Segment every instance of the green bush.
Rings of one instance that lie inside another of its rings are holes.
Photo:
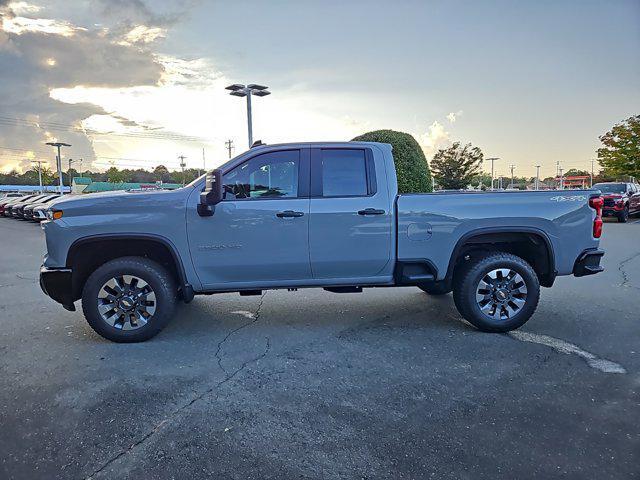
[[[390,130],[378,130],[369,132],[354,138],[353,141],[379,142],[391,144],[393,151],[394,161],[398,179],[398,189],[399,193],[423,193],[432,191],[432,181],[428,163],[421,147],[411,134]]]

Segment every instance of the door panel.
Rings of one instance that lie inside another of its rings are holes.
[[[314,278],[369,278],[383,275],[388,280],[391,255],[393,214],[388,192],[383,184],[378,185],[376,177],[385,178],[384,163],[380,160],[377,164],[370,149],[312,149],[312,195],[310,209],[310,252],[311,266]]]
[[[308,197],[308,149],[283,152],[272,152],[258,155],[222,175],[225,188],[225,200],[216,205],[213,216],[199,217],[193,208],[188,213],[188,234],[193,262],[203,287],[207,290],[257,287],[274,282],[280,282],[311,279],[308,242],[310,201]]]

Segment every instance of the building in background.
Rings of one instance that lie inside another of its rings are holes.
[[[123,190],[156,190],[160,189],[173,190],[182,187],[182,184],[164,183],[159,182],[155,183],[147,183],[125,182],[120,183],[106,182],[91,182],[82,189],[82,193],[92,193]]]
[[[87,177],[74,177],[72,180],[71,193],[76,194],[83,193],[87,186],[91,184],[92,182],[91,178]]]

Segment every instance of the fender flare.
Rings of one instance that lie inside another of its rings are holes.
[[[474,237],[487,234],[506,233],[521,233],[537,235],[544,241],[546,247],[550,269],[549,277],[549,283],[552,284],[557,275],[553,245],[547,233],[540,229],[535,227],[525,226],[514,226],[512,227],[484,227],[475,229],[465,233],[456,243],[451,255],[444,281],[449,285],[452,283],[454,270],[457,259],[465,243]]]
[[[84,236],[74,241],[67,252],[66,265],[68,268],[72,268],[75,253],[80,247],[88,243],[107,240],[142,240],[154,242],[161,244],[170,252],[174,262],[178,276],[179,286],[182,292],[182,296],[185,303],[189,303],[194,297],[194,291],[192,286],[187,282],[186,275],[183,263],[176,246],[167,238],[160,235],[143,233],[126,233],[124,234],[99,234]]]

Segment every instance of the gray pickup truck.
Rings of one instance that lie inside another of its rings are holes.
[[[237,291],[242,295],[258,295],[268,289],[319,287],[334,293],[360,292],[363,288],[415,286],[432,295],[452,294],[461,316],[483,331],[502,332],[521,327],[536,310],[541,286],[551,287],[557,275],[584,276],[602,271],[600,260],[604,252],[598,249],[602,225],[602,200],[597,191],[482,192],[451,192],[398,195],[392,147],[381,143],[345,142],[341,143],[297,143],[255,147],[176,191],[124,192],[73,196],[55,203],[48,211],[44,227],[47,249],[40,275],[42,290],[69,310],[75,310],[74,302],[81,299],[84,315],[93,329],[107,339],[119,342],[143,341],[157,334],[170,320],[177,301],[190,302],[195,295]]]

